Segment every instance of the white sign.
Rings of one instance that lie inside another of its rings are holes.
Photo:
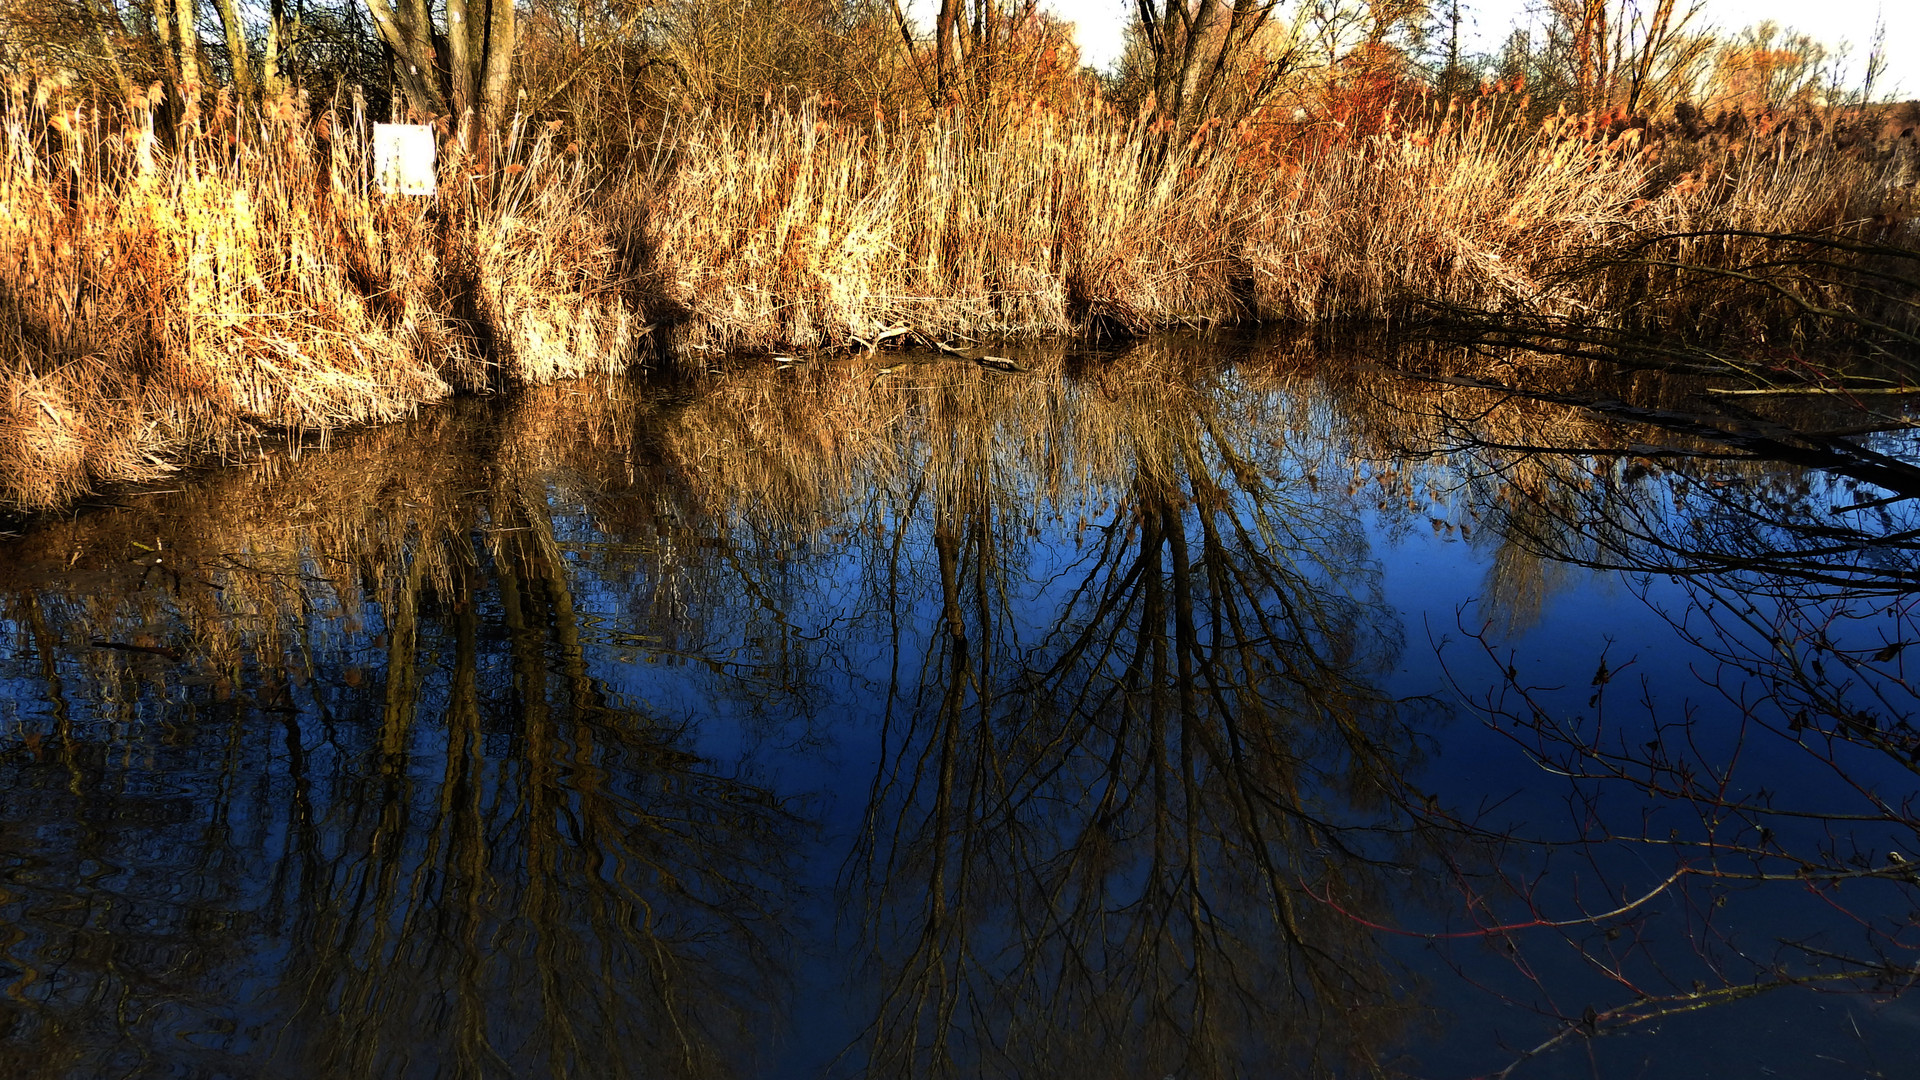
[[[435,191],[435,146],[432,128],[425,125],[374,123],[373,128],[374,163],[376,184],[382,193],[388,195],[432,195]]]

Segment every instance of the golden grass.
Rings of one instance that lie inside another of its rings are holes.
[[[688,313],[679,343],[689,351],[832,346],[903,324],[941,338],[1066,333],[1104,316],[1135,327],[1211,321],[1242,314],[1228,287],[1229,268],[1212,236],[1232,232],[1240,211],[1232,161],[1197,149],[1177,149],[1160,179],[1141,163],[1148,144],[1139,131],[1094,112],[1064,118],[1039,111],[1013,119],[991,120],[952,113],[903,131],[877,122],[867,131],[828,127],[806,110],[745,123],[693,124],[668,136],[672,150],[632,182],[631,200],[656,208],[644,224],[663,271],[656,287],[666,301]]]
[[[164,151],[146,102],[122,110],[57,104],[57,87],[14,79],[0,111],[0,461],[0,509],[51,507],[102,484],[147,479],[171,469],[183,454],[235,444],[263,429],[320,429],[394,419],[452,392],[545,381],[622,365],[636,332],[618,292],[617,254],[587,215],[584,166],[561,159],[545,136],[516,139],[525,156],[490,174],[469,177],[460,161],[448,163],[448,192],[437,201],[382,198],[367,182],[364,117],[332,114],[311,125],[293,102],[282,101],[255,116],[222,112],[172,154]]]
[[[1636,131],[1617,138],[1590,120],[1554,116],[1536,129],[1477,104],[1363,137],[1305,138],[1300,125],[1259,122],[1207,129],[1182,145],[1163,146],[1164,133],[1091,108],[1065,116],[1039,108],[980,116],[950,112],[916,126],[831,127],[806,109],[741,121],[689,121],[661,136],[652,164],[622,181],[611,213],[653,256],[648,290],[676,324],[679,355],[693,362],[736,349],[766,351],[847,346],[902,325],[938,340],[1212,325],[1255,318],[1303,323],[1389,319],[1428,302],[1606,320],[1616,302],[1640,304],[1639,318],[1694,317],[1693,295],[1647,307],[1647,295],[1672,293],[1672,273],[1639,266],[1584,273],[1606,250],[1639,236],[1709,230],[1873,231],[1911,244],[1913,161],[1849,156],[1814,140],[1768,139],[1643,146]],[[1659,257],[1726,268],[1760,256],[1764,243],[1720,237],[1677,244]],[[1695,283],[1692,290],[1760,319],[1779,315],[1778,299]]]
[[[388,420],[452,393],[539,383],[637,363],[639,342],[656,325],[660,356],[699,371],[729,352],[837,349],[909,329],[932,340],[1137,331],[1258,320],[1389,320],[1428,302],[1604,321],[1631,307],[1636,319],[1725,324],[1781,316],[1779,298],[1675,287],[1673,271],[1637,264],[1589,273],[1595,254],[1638,236],[1707,229],[1846,230],[1875,214],[1880,232],[1911,230],[1911,161],[1874,162],[1782,138],[1682,150],[1605,136],[1591,122],[1557,117],[1534,129],[1479,105],[1368,135],[1302,138],[1312,128],[1255,119],[1179,141],[1094,105],[1068,115],[1034,106],[946,112],[924,122],[827,123],[809,107],[742,120],[692,119],[669,125],[611,175],[542,126],[518,125],[489,171],[450,154],[435,200],[384,198],[370,186],[364,116],[347,104],[318,114],[290,99],[240,113],[221,107],[170,151],[146,100],[108,108],[71,102],[58,83],[13,78],[0,94],[0,510],[54,507],[102,485],[150,478],[195,455],[244,443],[262,430],[317,429]],[[1685,242],[1677,257],[1730,267],[1760,251],[1757,242],[1721,237]]]

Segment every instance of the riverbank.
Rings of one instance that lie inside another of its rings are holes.
[[[612,167],[553,127],[520,125],[488,169],[444,155],[438,197],[389,200],[370,185],[366,117],[348,107],[318,113],[284,100],[256,114],[217,110],[173,147],[149,102],[111,111],[62,100],[59,86],[15,80],[0,124],[0,510],[49,509],[104,485],[149,480],[189,460],[249,445],[264,431],[319,430],[394,419],[434,400],[653,363],[700,371],[730,352],[825,351],[924,341],[1139,331],[1245,322],[1393,321],[1435,306],[1653,325],[1672,319],[1689,332],[1791,340],[1804,306],[1763,283],[1683,281],[1675,266],[1746,267],[1767,244],[1745,232],[1831,232],[1911,243],[1913,154],[1850,153],[1792,131],[1662,143],[1574,117],[1524,124],[1494,101],[1362,131],[1255,119],[1178,139],[1093,106],[1072,115],[1016,108],[901,125],[828,118],[809,107],[739,121],[669,121]],[[1643,238],[1708,232],[1651,255],[1613,257]],[[1818,282],[1816,300],[1845,308],[1860,297]]]

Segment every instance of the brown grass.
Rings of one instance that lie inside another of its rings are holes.
[[[1825,143],[1788,137],[1642,145],[1638,131],[1619,136],[1588,119],[1557,117],[1534,129],[1495,107],[1473,105],[1363,136],[1327,138],[1305,126],[1249,122],[1164,148],[1163,133],[1092,109],[1064,116],[1041,109],[979,117],[952,113],[908,129],[830,127],[805,110],[743,122],[693,123],[664,135],[653,165],[620,184],[623,218],[658,260],[648,289],[676,314],[680,355],[693,361],[735,349],[767,351],[848,346],[892,326],[909,326],[939,340],[1213,325],[1255,318],[1303,323],[1388,319],[1430,303],[1605,320],[1630,303],[1641,321],[1695,316],[1702,295],[1721,302],[1721,322],[1782,317],[1779,303],[1723,287],[1676,286],[1673,273],[1640,265],[1586,273],[1606,253],[1640,236],[1710,230],[1823,231],[1913,243],[1913,161],[1848,155]],[[1765,242],[1705,238],[1664,249],[1659,258],[1732,268],[1766,256]]]
[[[102,485],[153,478],[191,457],[240,445],[262,432],[388,421],[450,394],[533,384],[631,365],[649,328],[669,361],[701,371],[729,352],[836,349],[894,336],[944,340],[1134,331],[1258,320],[1390,320],[1429,302],[1577,319],[1729,325],[1786,317],[1777,298],[1676,286],[1674,272],[1642,262],[1572,273],[1634,237],[1709,229],[1823,230],[1911,240],[1912,161],[1851,157],[1809,139],[1645,147],[1574,118],[1528,128],[1480,105],[1349,137],[1256,119],[1178,141],[1095,106],[1067,114],[1033,105],[949,113],[915,124],[826,122],[809,107],[747,119],[689,119],[655,133],[651,149],[609,174],[540,125],[518,125],[491,171],[449,155],[435,200],[384,198],[369,185],[364,115],[347,103],[317,113],[290,99],[240,113],[220,107],[172,149],[146,100],[109,108],[70,100],[60,83],[12,79],[0,110],[0,489],[0,510],[55,507]],[[1724,237],[1687,242],[1678,256],[1721,267],[1756,258],[1765,245]]]
[[[101,484],[150,479],[190,453],[234,446],[263,429],[311,430],[395,419],[452,392],[552,380],[621,364],[636,333],[619,291],[617,255],[586,211],[584,168],[539,136],[517,139],[524,154],[490,175],[467,176],[460,161],[449,162],[447,192],[437,201],[382,198],[367,182],[364,117],[333,112],[314,125],[289,101],[247,117],[224,111],[168,154],[144,101],[125,111],[59,104],[58,87],[16,79],[5,88],[0,124],[0,443],[0,509],[55,506]]]

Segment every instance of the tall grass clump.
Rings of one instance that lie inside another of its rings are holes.
[[[393,419],[449,393],[584,373],[628,352],[635,332],[618,289],[620,256],[586,212],[586,167],[554,149],[545,134],[515,140],[515,157],[481,173],[456,156],[443,167],[446,195],[436,201],[382,197],[370,184],[364,115],[351,108],[323,112],[315,123],[302,103],[288,97],[255,109],[216,108],[203,124],[170,132],[156,91],[120,106],[66,100],[59,81],[14,78],[0,101],[0,461],[0,509],[55,506],[102,484],[152,478],[193,452],[230,447],[264,429],[319,429]]]
[[[1577,298],[1556,293],[1543,275],[1557,260],[1623,228],[1628,205],[1646,181],[1636,141],[1597,139],[1553,123],[1534,129],[1477,102],[1464,108],[1448,106],[1436,116],[1384,117],[1371,135],[1313,135],[1266,153],[1248,145],[1260,127],[1251,124],[1239,140],[1241,159],[1270,169],[1259,199],[1265,211],[1247,252],[1263,315],[1308,323],[1339,319],[1383,319],[1428,302],[1506,307],[1567,304]]]
[[[1257,125],[1208,125],[1185,139],[1096,107],[1068,114],[1035,107],[973,116],[955,110],[916,126],[832,127],[805,110],[740,121],[696,121],[669,135],[630,193],[662,270],[652,287],[682,315],[681,345],[694,351],[837,345],[903,324],[939,337],[1149,329],[1265,318],[1303,322],[1386,317],[1427,296],[1491,303],[1538,296],[1545,262],[1618,226],[1645,178],[1632,148],[1520,129],[1479,116],[1289,152],[1256,139]]]
[[[631,178],[626,200],[661,269],[649,287],[680,319],[679,347],[691,351],[836,346],[904,324],[938,338],[1065,333],[1108,325],[1135,330],[1170,324],[1212,322],[1249,314],[1233,293],[1231,247],[1245,211],[1233,162],[1196,146],[1174,148],[1158,168],[1146,167],[1154,147],[1144,133],[1097,110],[1065,115],[1037,108],[974,114],[955,109],[918,124],[828,125],[808,108],[743,120],[700,118],[668,132],[647,168]]]
[[[1872,154],[1838,152],[1830,143],[1789,130],[1693,141],[1671,140],[1655,144],[1646,154],[1652,196],[1631,202],[1626,225],[1603,244],[1556,269],[1608,323],[1688,340],[1804,348],[1859,338],[1863,330],[1920,333],[1920,159],[1912,151]]]

